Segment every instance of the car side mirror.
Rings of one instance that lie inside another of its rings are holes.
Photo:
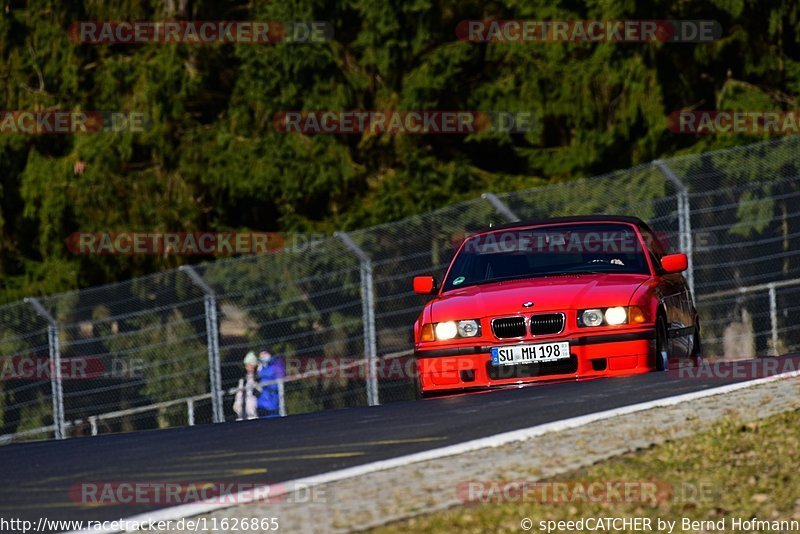
[[[676,254],[666,255],[661,258],[661,265],[664,271],[668,273],[677,273],[685,271],[688,266],[688,259],[686,255],[687,254],[680,253]]]
[[[429,295],[435,292],[436,288],[436,279],[432,276],[415,276],[413,279],[413,289],[415,293],[422,295]]]

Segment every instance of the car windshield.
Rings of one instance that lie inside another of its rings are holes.
[[[581,223],[496,231],[472,237],[468,239],[455,259],[444,283],[444,291],[472,285],[524,278],[587,273],[624,273],[647,274],[649,270],[646,258],[635,229],[631,225],[614,223]]]

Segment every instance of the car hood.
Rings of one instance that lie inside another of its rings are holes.
[[[633,274],[577,274],[572,275],[532,278],[470,286],[446,292],[431,303],[431,318],[433,322],[521,313],[568,310],[595,307],[626,306],[639,286],[649,279],[649,275]],[[531,307],[523,307],[524,302],[533,302]]]

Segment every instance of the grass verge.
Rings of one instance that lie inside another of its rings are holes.
[[[512,481],[453,481],[454,488],[465,505],[381,527],[374,531],[380,534],[418,532],[448,533],[455,532],[524,532],[520,525],[523,518],[531,519],[529,532],[543,532],[540,521],[576,521],[588,518],[651,518],[650,530],[631,525],[627,528],[598,530],[596,524],[564,524],[562,529],[550,532],[670,532],[660,521],[675,521],[673,532],[799,532],[774,521],[800,521],[800,410],[748,423],[725,420],[700,434],[620,456],[550,480],[525,483],[525,477]],[[746,523],[753,518],[767,523]],[[737,529],[735,519],[742,521]],[[532,451],[532,464],[537,453]]]

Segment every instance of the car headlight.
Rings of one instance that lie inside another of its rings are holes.
[[[582,327],[611,326],[615,326],[625,324],[638,324],[646,322],[646,319],[642,309],[636,306],[626,307],[618,306],[600,309],[598,308],[593,309],[579,310],[578,315],[578,326]]]
[[[451,321],[423,325],[420,337],[422,341],[442,341],[457,338],[467,338],[479,336],[481,333],[480,321],[477,319],[467,319],[469,320]]]
[[[587,310],[578,310],[578,326],[615,326],[628,323],[628,308],[621,306],[613,306],[610,308],[591,308]],[[629,309],[639,310],[635,306]],[[643,321],[634,321],[638,323]]]
[[[478,335],[480,330],[479,324],[477,320],[461,320],[463,321],[458,321],[457,326],[458,335],[461,337],[474,337]]]
[[[604,315],[602,309],[587,309],[580,312],[579,317],[579,324],[582,326],[602,326],[604,319]]]
[[[445,322],[439,323],[435,325],[436,340],[447,340],[455,338],[458,332],[456,323],[452,321]]]
[[[609,325],[618,325],[623,324],[627,322],[627,310],[623,307],[610,307],[605,312],[605,322]]]

